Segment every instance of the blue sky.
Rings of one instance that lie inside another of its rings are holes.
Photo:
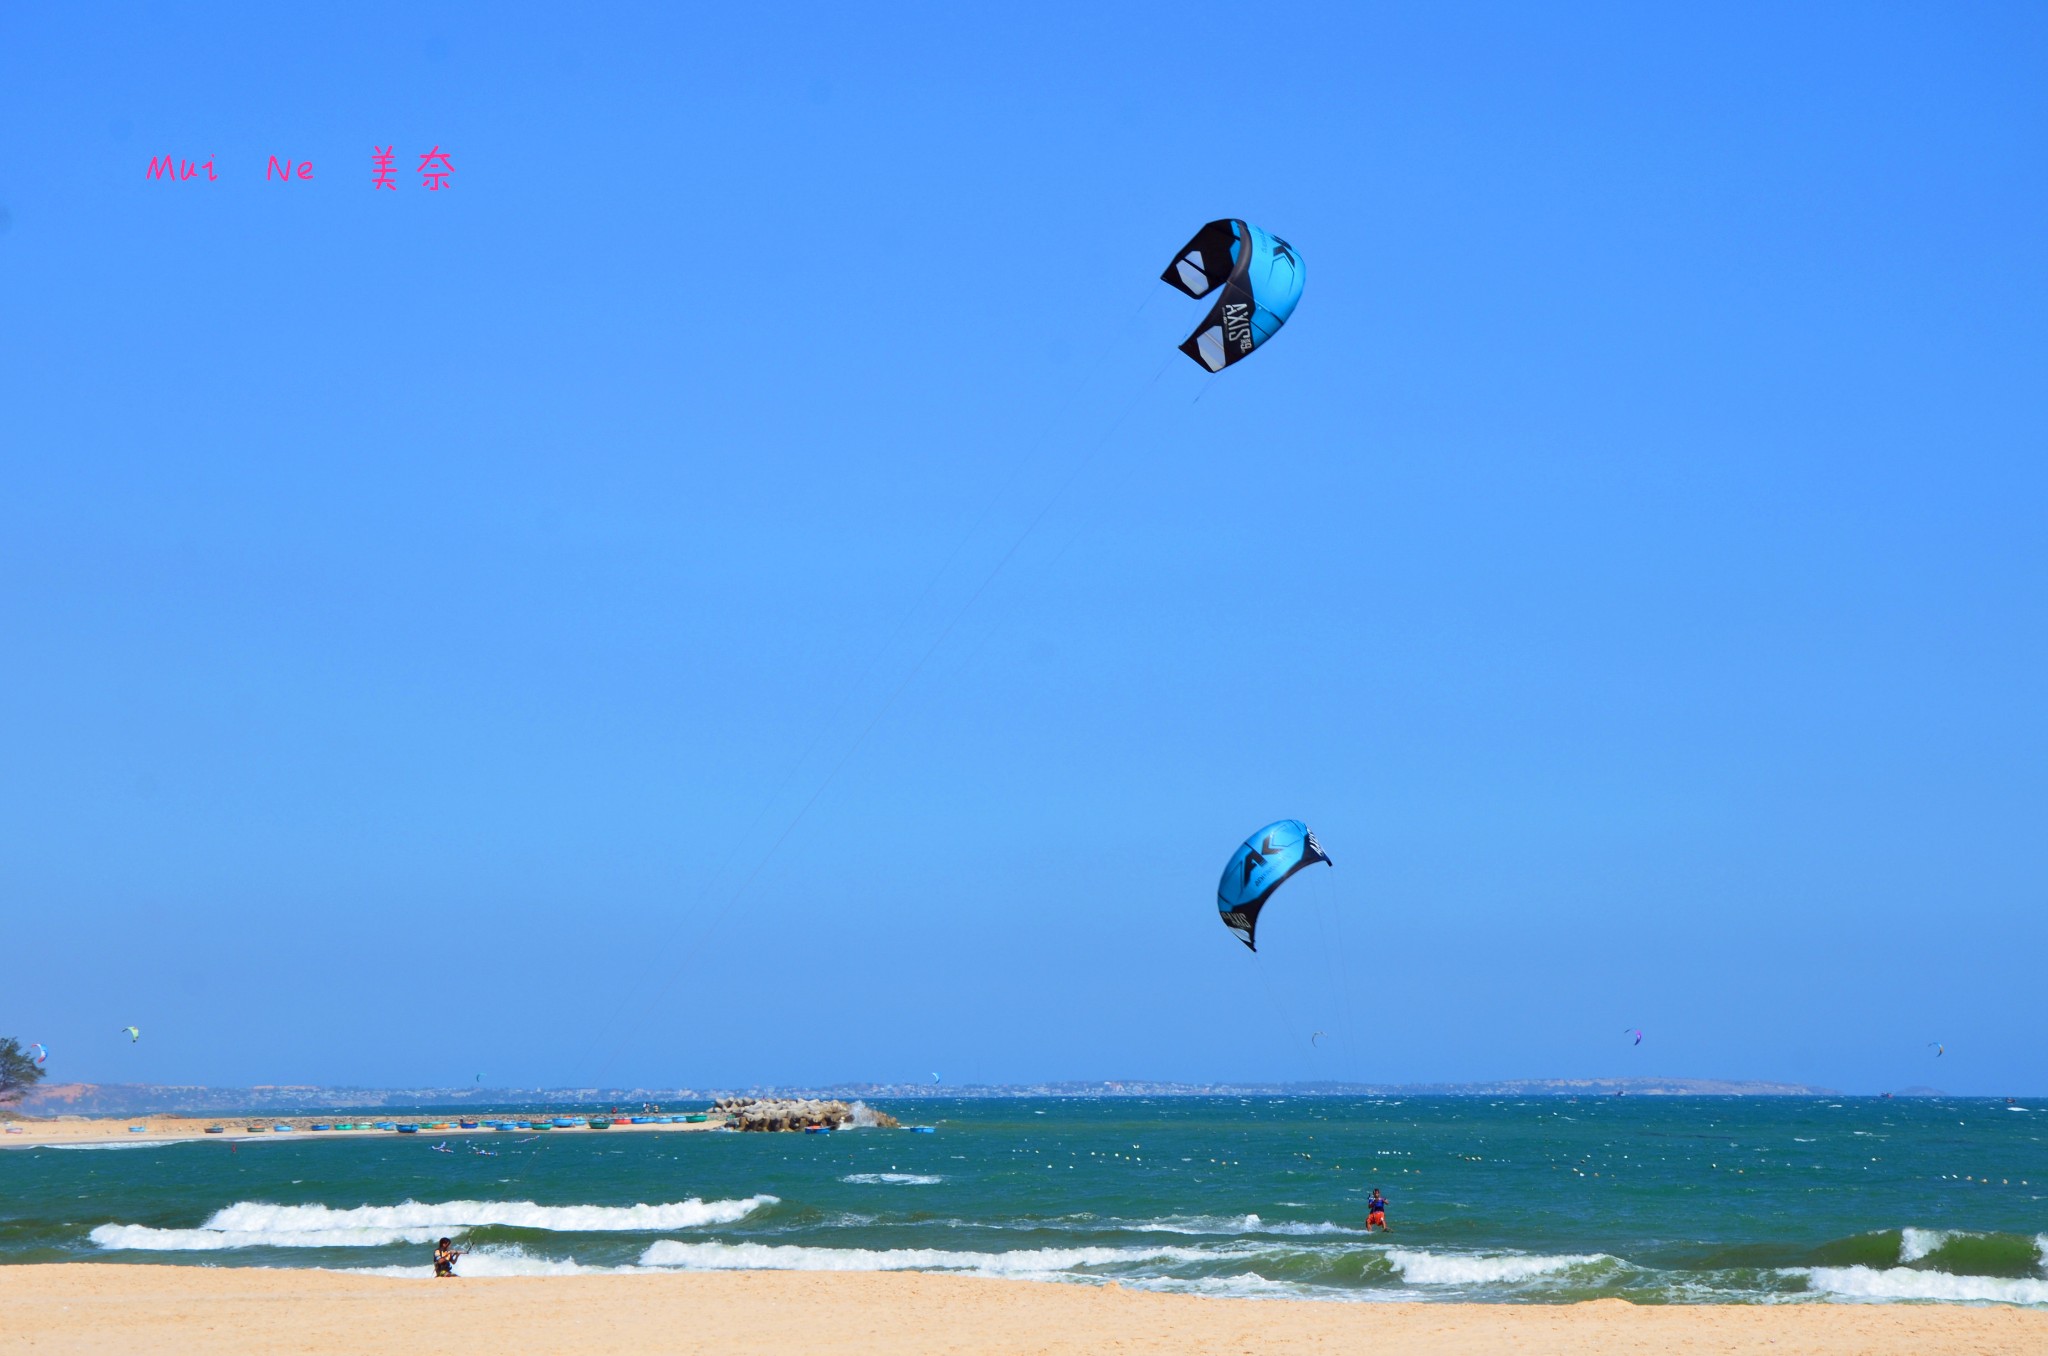
[[[2044,523],[2048,18],[2035,8],[1514,6],[630,8],[356,6],[12,8],[0,23],[0,918],[11,938],[0,1030],[51,1045],[53,1074],[102,1081],[558,1084],[1119,1077],[1436,1079],[1650,1073],[1991,1092],[2048,1090],[2037,1018],[2048,927],[2048,543]],[[1230,214],[1285,235],[1308,265],[1302,306],[1270,348],[1212,379],[1172,352],[1200,309],[1155,279],[1195,226]],[[1282,815],[1311,822],[1337,865],[1280,896],[1254,960],[1215,921],[1214,876],[1245,832]],[[216,161],[216,182],[149,182],[155,155]],[[409,171],[435,145],[455,167],[439,194]],[[397,150],[400,191],[371,189],[373,147]],[[269,156],[314,164],[312,180],[264,182]]]

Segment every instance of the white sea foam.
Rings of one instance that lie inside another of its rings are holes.
[[[1287,1236],[1363,1235],[1364,1230],[1324,1221],[1311,1222],[1278,1220],[1268,1221],[1254,1213],[1240,1216],[1173,1216],[1151,1220],[1110,1222],[1113,1228],[1139,1232],[1160,1232],[1197,1235],[1237,1235],[1250,1234]]]
[[[885,1173],[863,1173],[844,1176],[840,1180],[847,1183],[858,1184],[931,1185],[943,1183],[943,1176],[889,1172]]]
[[[1469,1285],[1516,1282],[1562,1272],[1576,1267],[1617,1260],[1603,1254],[1546,1255],[1492,1254],[1442,1254],[1390,1247],[1384,1256],[1409,1285]]]
[[[1954,1231],[1925,1229],[1907,1226],[1901,1230],[1901,1240],[1898,1260],[1902,1264],[1907,1264],[1920,1260],[1944,1246],[1956,1235]]]
[[[1837,1268],[1790,1269],[1786,1274],[1804,1276],[1813,1291],[1840,1298],[1869,1301],[1918,1300],[1997,1302],[2030,1305],[2048,1305],[2048,1280],[1961,1275],[1902,1267],[1882,1269],[1853,1266]]]
[[[659,1205],[611,1206],[542,1206],[529,1202],[456,1201],[433,1205],[409,1201],[396,1206],[369,1206],[341,1209],[320,1205],[285,1206],[256,1202],[240,1202],[217,1212],[197,1228],[183,1229],[109,1223],[94,1228],[88,1236],[95,1245],[110,1250],[167,1251],[211,1251],[259,1247],[314,1248],[374,1247],[432,1242],[437,1236],[490,1225],[560,1232],[637,1232],[692,1228],[733,1222],[778,1199],[765,1194],[741,1200],[689,1201]]]
[[[734,1222],[779,1199],[762,1193],[745,1199],[706,1201],[697,1198],[668,1204],[542,1206],[529,1201],[498,1202],[463,1200],[435,1204],[409,1201],[393,1206],[330,1207],[323,1205],[287,1206],[245,1201],[225,1208],[205,1222],[203,1229],[251,1232],[299,1232],[336,1229],[439,1229],[445,1232],[468,1228],[495,1226],[561,1232],[629,1232],[685,1229]]]
[[[1108,1267],[1140,1263],[1212,1261],[1234,1255],[1214,1250],[1179,1247],[1133,1248],[1049,1248],[988,1252],[906,1249],[823,1248],[813,1246],[659,1240],[642,1254],[643,1265],[698,1270],[769,1270],[866,1272],[911,1270],[960,1271],[989,1276],[1050,1277],[1085,1267]]]
[[[853,1119],[841,1129],[861,1129],[878,1128],[880,1123],[878,1114],[863,1101],[856,1101],[848,1107]]]
[[[167,1229],[138,1225],[106,1224],[93,1228],[88,1236],[93,1245],[110,1250],[155,1251],[209,1251],[259,1247],[308,1248],[380,1247],[399,1243],[426,1244],[436,1239],[435,1229],[337,1228],[294,1230]]]
[[[9,1147],[40,1148],[70,1152],[87,1152],[154,1149],[169,1147],[181,1141],[165,1139],[75,1144],[28,1144]]]
[[[534,1257],[515,1247],[478,1250],[459,1259],[457,1267],[458,1276],[473,1278],[516,1276],[550,1276],[637,1273],[645,1269],[634,1266],[587,1266],[570,1259],[555,1259]],[[395,1266],[347,1269],[346,1274],[425,1279],[433,1277],[432,1266],[428,1264],[417,1266]]]

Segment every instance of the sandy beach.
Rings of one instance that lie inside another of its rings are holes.
[[[1514,1352],[1521,1356],[1587,1353],[1806,1353],[1829,1356],[1911,1353],[1915,1356],[2030,1356],[2048,1349],[2048,1313],[2005,1308],[1828,1305],[1638,1306],[1614,1299],[1572,1305],[1362,1304],[1212,1299],[1096,1287],[936,1275],[751,1273],[477,1279],[442,1282],[350,1276],[333,1272],[74,1264],[0,1268],[8,1305],[0,1352],[218,1353],[275,1350],[358,1355],[466,1350],[727,1352],[743,1349],[869,1353],[1300,1353],[1390,1349],[1421,1356]]]
[[[298,1135],[320,1139],[356,1136],[390,1136],[397,1132],[377,1129],[311,1130],[311,1126],[384,1122],[420,1125],[418,1133],[438,1138],[456,1135],[491,1136],[500,1133],[485,1125],[467,1129],[447,1117],[380,1111],[348,1115],[255,1117],[247,1116],[175,1116],[17,1118],[6,1120],[0,1134],[0,1149],[45,1145],[80,1145],[113,1142],[139,1144],[201,1139],[236,1142],[288,1139]],[[631,1125],[623,1117],[604,1130],[593,1131],[581,1124],[547,1130],[549,1135],[573,1135],[701,1131],[722,1129],[722,1116],[705,1122]],[[518,1119],[552,1118],[557,1112],[536,1112]],[[492,1113],[490,1119],[508,1119],[508,1114]],[[207,1133],[212,1126],[222,1127],[218,1133]],[[291,1126],[289,1132],[279,1132],[278,1126]]]

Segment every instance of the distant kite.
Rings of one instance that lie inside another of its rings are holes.
[[[940,1075],[937,1071],[933,1071],[931,1075],[933,1085],[935,1086],[940,1084],[942,1080]]]
[[[1633,1045],[1638,1046],[1642,1043],[1643,1037],[1643,1031],[1639,1028],[1624,1028],[1624,1034],[1633,1034]]]
[[[132,1025],[121,1028],[122,1031],[129,1035],[131,1039],[131,1043],[139,1042],[139,1027]]]
[[[1319,1040],[1328,1033],[1321,1031],[1312,1032],[1311,1040],[1312,1046],[1319,1044]]]
[[[1945,1053],[1945,1046],[1939,1042],[1929,1042],[1928,1047],[1936,1049],[1938,1059]]]
[[[45,1046],[40,1043],[34,1043],[28,1047],[27,1052],[37,1067],[41,1067],[47,1062],[48,1052]]]

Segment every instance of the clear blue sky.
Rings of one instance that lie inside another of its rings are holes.
[[[546,1084],[1119,1077],[1441,1079],[1643,1072],[1988,1092],[2048,1090],[2039,1001],[2048,941],[2048,305],[2048,16],[2036,6],[1155,6],[477,7],[11,6],[0,20],[0,588],[0,1031],[54,1047],[53,1074],[93,1080]],[[1307,261],[1307,295],[1273,345],[1216,379],[1172,353],[1200,309],[1155,278],[1196,225],[1230,214],[1278,231]],[[1216,922],[1214,878],[1243,834],[1282,815],[1313,824],[1337,865],[1282,892],[1254,960]],[[216,161],[217,182],[149,183],[152,155]],[[437,144],[455,166],[448,190],[424,192],[411,166]],[[263,182],[268,156],[313,162],[311,181]],[[372,148],[391,144],[400,191],[372,190]]]

